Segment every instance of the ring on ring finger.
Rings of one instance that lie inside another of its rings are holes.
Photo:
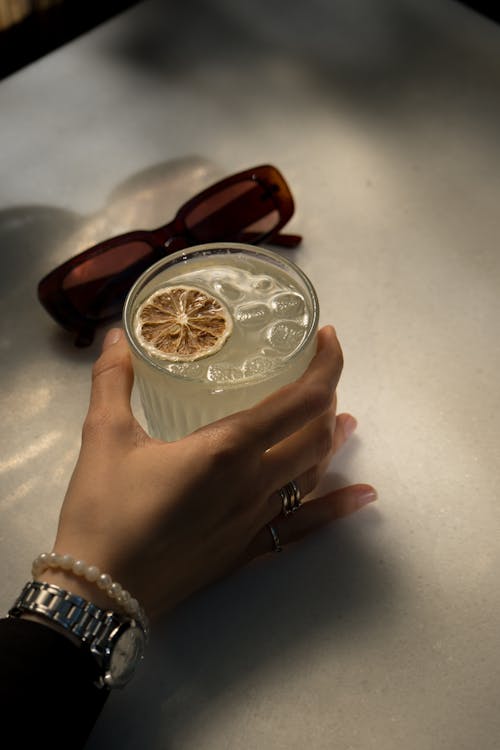
[[[282,547],[280,541],[279,535],[275,527],[270,523],[268,523],[267,526],[271,535],[273,543],[273,552],[277,553],[282,551]]]

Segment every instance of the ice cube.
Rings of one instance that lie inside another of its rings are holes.
[[[272,324],[266,332],[266,337],[271,346],[280,353],[285,354],[291,354],[300,344],[304,337],[305,331],[305,327],[294,321],[285,320]]]
[[[270,311],[267,305],[260,303],[248,303],[239,306],[236,310],[236,320],[244,326],[253,327],[264,325],[270,321]]]
[[[297,293],[291,292],[284,292],[274,295],[271,301],[271,306],[273,310],[280,315],[290,318],[291,317],[297,317],[303,315],[305,311],[305,306],[303,297]]]
[[[261,293],[265,293],[271,291],[275,287],[275,283],[271,277],[264,275],[255,277],[252,285],[255,290]]]
[[[229,301],[233,302],[238,300],[244,296],[242,292],[237,286],[227,281],[223,281],[219,280],[214,283],[214,287],[217,293],[223,298]]]

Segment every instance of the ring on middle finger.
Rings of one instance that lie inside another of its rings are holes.
[[[288,516],[291,513],[295,512],[301,505],[301,495],[299,487],[294,480],[292,480],[282,487],[279,491],[282,504],[282,512],[284,516]]]

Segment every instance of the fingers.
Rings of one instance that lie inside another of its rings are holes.
[[[287,437],[327,410],[332,402],[343,364],[342,353],[334,329],[328,326],[318,332],[318,351],[303,376],[292,384],[285,386],[244,413],[246,433],[251,441],[257,441],[261,449],[265,450]]]
[[[357,426],[357,421],[351,414],[343,413],[336,416],[335,430],[333,438],[332,455],[335,455],[354,432]]]
[[[348,438],[358,424],[350,414],[335,415],[334,405],[322,415],[309,423],[303,428],[266,452],[263,461],[263,471],[276,488],[297,477],[311,467],[324,464],[326,468],[330,459],[340,448]]]
[[[303,498],[314,489],[329,466],[332,457],[348,439],[357,426],[357,422],[351,414],[342,414],[335,416],[333,406],[329,411],[309,424],[300,431],[268,451],[264,458],[263,469],[267,474],[277,491],[268,498],[268,507],[264,510],[269,515],[263,519],[267,521],[279,513],[281,506],[281,500],[278,490],[288,482],[294,480],[299,488]]]
[[[270,449],[264,454],[262,470],[263,474],[274,485],[273,489],[277,489],[287,482],[297,477],[310,467],[319,464],[322,460],[331,455],[335,425],[335,414],[334,409],[329,409],[322,415],[309,423],[303,428]]]
[[[89,413],[104,412],[116,415],[131,415],[130,401],[133,382],[133,372],[127,343],[122,330],[116,328],[110,330],[104,339],[102,353],[94,365],[92,372],[92,386],[91,391]]]
[[[342,488],[327,495],[304,504],[297,512],[285,517],[281,515],[277,516],[271,523],[277,535],[281,548],[294,543],[331,522],[348,516],[377,499],[376,490],[369,485],[359,484]],[[249,546],[247,552],[249,560],[274,550],[272,534],[266,524],[258,533]]]

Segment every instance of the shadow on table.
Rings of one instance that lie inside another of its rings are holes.
[[[356,106],[365,109],[403,106],[414,85],[421,86],[422,70],[441,76],[442,47],[460,44],[447,7],[439,8],[432,2],[422,3],[417,0],[388,0],[378,3],[349,0],[311,0],[306,4],[296,0],[287,3],[285,14],[281,4],[260,0],[250,3],[221,0],[187,0],[182,3],[169,0],[163,3],[152,2],[124,19],[121,36],[104,43],[101,54],[145,70],[152,76],[182,75],[194,69],[236,70],[264,68],[271,74],[280,61],[293,61],[309,70],[324,94],[334,91]],[[466,7],[458,7],[462,12],[452,20],[471,24],[476,20]],[[458,6],[478,6],[479,2],[463,0]],[[264,84],[260,95],[266,97]]]
[[[420,129],[428,124],[433,92],[438,91],[438,104],[444,100],[451,121],[461,113],[460,100],[454,92],[466,91],[473,117],[490,107],[494,95],[484,78],[484,58],[476,54],[476,50],[490,50],[494,60],[497,42],[495,26],[469,9],[466,3],[438,3],[416,0],[384,0],[378,3],[349,0],[311,0],[307,3],[293,0],[285,5],[261,0],[252,3],[221,0],[188,0],[148,3],[124,17],[119,36],[104,38],[95,54],[156,80],[198,81],[201,97],[206,96],[203,83],[210,80],[209,95],[213,97],[215,106],[228,107],[228,118],[232,114],[224,93],[234,85],[244,90],[250,129],[253,117],[265,119],[278,103],[285,128],[287,115],[292,117],[297,100],[293,81],[298,68],[305,77],[311,97],[318,96],[336,112],[346,111],[370,118],[371,127]],[[447,57],[455,60],[454,68],[442,64]],[[494,129],[488,136],[496,142],[497,133]],[[263,81],[261,86],[255,86],[256,74]]]
[[[244,714],[247,691],[264,693],[283,692],[285,703],[287,687],[296,695],[289,681],[302,683],[301,671],[329,666],[333,686],[346,653],[359,648],[360,653],[376,632],[389,627],[395,616],[402,585],[396,570],[387,568],[374,540],[383,521],[376,506],[372,506],[346,519],[337,522],[277,555],[269,554],[191,598],[162,622],[155,623],[145,663],[129,686],[111,696],[88,744],[89,750],[103,750],[108,747],[162,749],[196,746],[189,734],[212,722],[223,731],[221,716],[236,705]],[[339,453],[343,474],[336,473],[337,458],[322,484],[323,493],[348,484],[353,474],[359,443],[355,435]]]
[[[151,166],[132,176],[116,187],[101,210],[91,216],[84,216],[65,208],[38,205],[9,207],[0,210],[0,262],[2,269],[0,276],[0,350],[7,354],[16,351],[22,346],[34,356],[40,351],[46,354],[44,346],[58,358],[87,366],[97,357],[105,330],[113,324],[120,324],[119,318],[99,331],[92,346],[85,349],[75,348],[72,334],[59,327],[42,308],[37,297],[37,285],[42,277],[70,257],[104,239],[132,229],[153,228],[169,221],[183,202],[197,192],[223,176],[213,163],[195,154]]]
[[[385,569],[374,546],[366,540],[382,520],[374,507],[358,515],[337,523],[279,555],[269,555],[228,579],[198,595],[174,613],[169,623],[156,624],[145,667],[126,690],[111,697],[89,743],[92,750],[108,747],[163,749],[195,746],[190,739],[191,728],[212,722],[218,725],[226,703],[227,710],[245,703],[245,692],[261,684],[263,693],[270,686],[270,693],[284,691],[284,700],[291,680],[300,683],[304,665],[315,671],[319,663],[328,664],[335,685],[336,653],[341,665],[344,654],[369,640],[371,630],[393,617],[398,585],[395,572]]]

